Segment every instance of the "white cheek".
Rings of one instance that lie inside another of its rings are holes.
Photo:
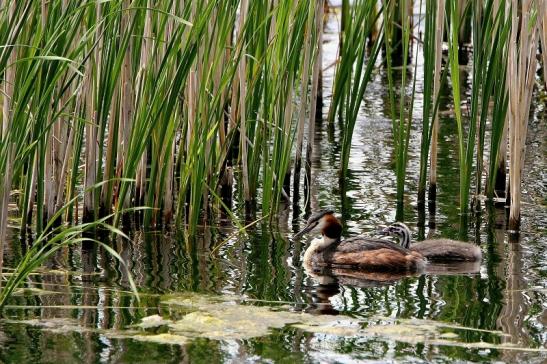
[[[320,220],[318,224],[317,224],[313,230],[315,232],[321,232],[322,230],[325,226],[325,222],[324,220]]]
[[[310,244],[314,245],[315,246],[319,246],[323,243],[323,239],[318,237],[312,240]]]
[[[318,250],[322,250],[326,248],[331,244],[328,243],[324,241],[326,240],[322,237],[320,238],[316,238],[312,240],[311,244]]]

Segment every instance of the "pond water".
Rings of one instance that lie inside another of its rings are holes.
[[[131,295],[126,270],[101,249],[93,245],[62,250],[13,297],[0,324],[0,362],[12,363],[179,362],[410,362],[545,362],[547,356],[547,174],[546,92],[540,88],[530,125],[523,193],[522,229],[520,235],[511,235],[504,229],[505,209],[484,206],[462,226],[458,212],[458,163],[456,153],[456,126],[449,113],[443,113],[440,130],[438,195],[435,215],[418,212],[416,198],[421,113],[415,112],[404,215],[416,238],[429,236],[464,237],[480,246],[485,257],[479,267],[465,267],[459,271],[440,267],[435,272],[407,277],[352,275],[311,274],[302,267],[301,258],[309,240],[288,240],[304,223],[306,214],[288,207],[281,210],[276,229],[260,223],[250,228],[247,235],[232,235],[237,229],[228,221],[204,228],[188,242],[178,232],[126,229],[133,241],[110,241],[127,262],[141,296],[140,303]],[[378,72],[369,87],[355,131],[345,199],[340,197],[337,169],[341,147],[338,127],[321,121],[316,126],[311,208],[332,207],[343,217],[345,236],[376,233],[378,226],[395,220],[396,202],[386,75]],[[330,15],[325,34],[324,89],[329,91],[334,69],[330,66],[337,51],[337,15]],[[24,250],[15,233],[7,247],[6,265],[12,268]],[[420,110],[421,75],[408,74],[417,78],[416,110]],[[462,66],[464,89],[469,92],[469,71]],[[448,89],[444,91],[441,110],[451,103]],[[330,99],[325,95],[324,114]]]

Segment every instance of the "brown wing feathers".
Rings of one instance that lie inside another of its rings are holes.
[[[351,253],[335,253],[333,257],[332,264],[349,265],[353,264],[363,269],[378,270],[386,270],[395,271],[413,269],[419,269],[421,265],[420,263],[423,259],[419,253],[412,252],[406,255],[399,252],[384,248],[382,249]]]

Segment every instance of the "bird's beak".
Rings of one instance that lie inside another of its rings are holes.
[[[299,238],[303,235],[310,231],[316,226],[317,226],[317,223],[311,223],[313,224],[309,224],[300,231],[296,233],[293,237],[293,239]]]

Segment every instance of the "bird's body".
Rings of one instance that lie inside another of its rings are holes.
[[[480,261],[482,258],[482,253],[479,247],[473,244],[455,240],[442,238],[425,240],[420,242],[412,243],[410,229],[404,224],[398,222],[385,229],[384,233],[398,238],[401,246],[405,247],[424,256],[428,261],[440,262],[467,261],[471,262]]]
[[[306,227],[295,236],[299,236],[309,231],[319,229],[323,236],[313,240],[304,255],[304,264],[311,266],[328,266],[336,268],[355,269],[367,271],[399,272],[404,271],[419,271],[423,269],[426,261],[419,253],[411,251],[394,243],[385,240],[370,238],[362,236],[341,240],[342,227],[331,211],[322,211],[311,216]]]

